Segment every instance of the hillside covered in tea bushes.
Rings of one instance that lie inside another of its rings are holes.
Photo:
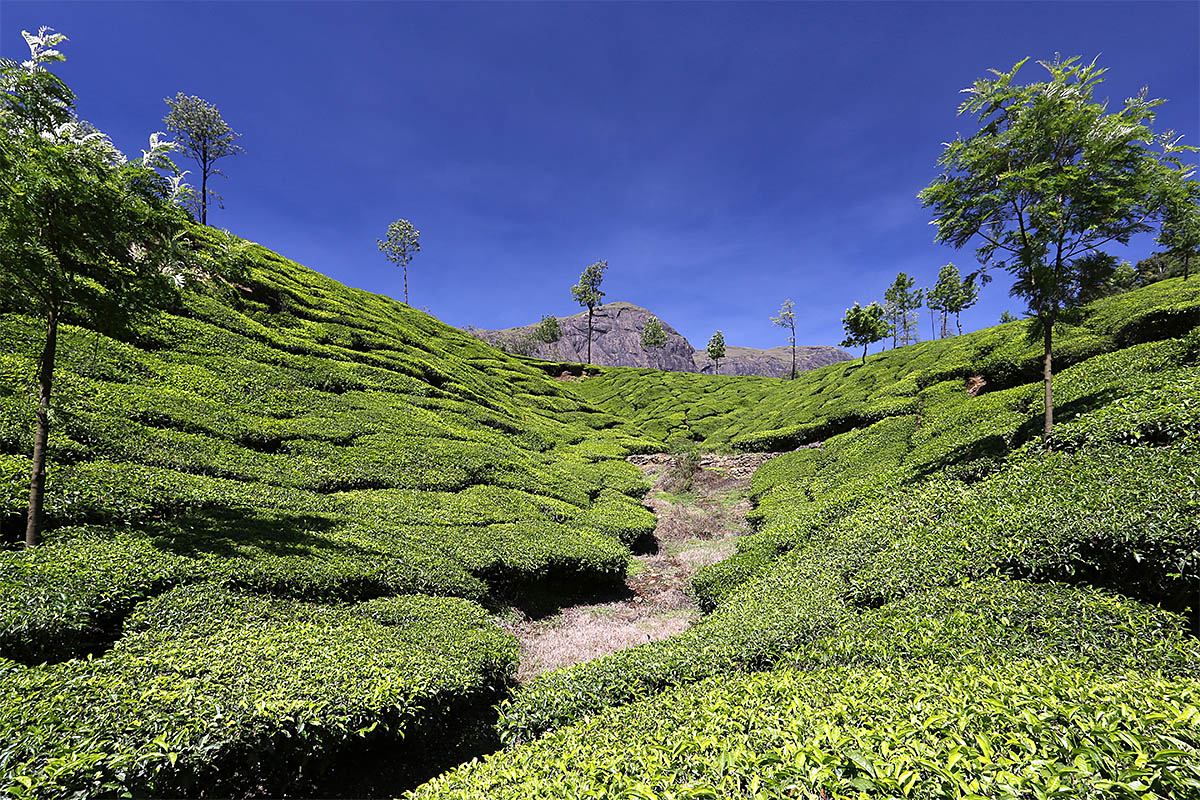
[[[16,546],[27,491],[39,322],[8,308],[0,327],[0,514],[0,789],[13,797],[391,795],[502,746],[415,789],[414,797],[1185,797],[1200,794],[1200,650],[1194,640],[1200,547],[1200,282],[1172,279],[1094,303],[1056,338],[1058,427],[1041,442],[1040,350],[1020,322],[821,368],[792,381],[606,368],[583,380],[555,381],[565,366],[511,357],[398,302],[345,287],[254,244],[238,253],[245,280],[201,282],[121,339],[67,327],[59,347],[45,544],[27,551]],[[759,467],[752,483],[754,530],[731,558],[699,571],[692,589],[706,616],[684,634],[514,684],[518,644],[496,621],[514,607],[535,613],[621,586],[632,549],[649,546],[655,518],[639,501],[649,484],[625,456],[695,445],[710,450],[789,451]],[[214,232],[191,230],[200,254],[220,250]]]
[[[743,539],[736,555],[697,574],[693,588],[708,616],[681,636],[538,677],[501,704],[500,731],[509,749],[435,780],[414,794],[419,798],[620,797],[656,798],[865,797],[1200,797],[1200,650],[1195,639],[1200,563],[1200,285],[1173,280],[1096,303],[1059,337],[1055,386],[1060,421],[1048,443],[1039,440],[1043,387],[1035,382],[1039,353],[1019,322],[829,367],[787,383],[610,369],[578,390],[643,435],[746,449],[800,448],[762,465],[752,482],[757,532]]]
[[[471,720],[488,715],[516,663],[515,641],[492,623],[487,612],[544,594],[556,598],[620,582],[633,542],[654,528],[654,517],[638,500],[648,485],[623,456],[659,447],[618,430],[618,420],[561,390],[562,384],[455,329],[391,300],[351,289],[254,245],[239,256],[246,283],[203,282],[120,341],[74,327],[60,335],[44,546],[17,549],[28,486],[34,398],[30,391],[43,332],[38,320],[8,312],[0,325],[0,503],[5,541],[0,566],[0,787],[21,797],[129,791],[143,794],[370,793],[383,787],[410,785],[491,734]],[[393,775],[362,774],[352,765],[372,761],[372,748],[402,746]],[[199,255],[220,252],[221,236],[195,228]]]

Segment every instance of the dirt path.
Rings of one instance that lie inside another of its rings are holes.
[[[733,456],[703,455],[689,485],[679,467],[682,457],[665,454],[633,456],[628,459],[656,481],[643,503],[658,515],[655,546],[636,556],[627,574],[627,596],[614,601],[568,607],[551,616],[535,620],[523,618],[505,624],[521,641],[521,662],[517,679],[524,681],[540,673],[592,659],[611,652],[678,634],[695,623],[701,615],[687,592],[691,578],[700,567],[720,561],[734,552],[738,537],[747,531],[745,516],[750,507],[747,495],[750,479],[755,469],[774,454],[749,454]]]

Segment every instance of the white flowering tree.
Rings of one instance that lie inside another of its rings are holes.
[[[159,172],[176,173],[168,155],[173,146],[155,133],[140,159],[128,161],[106,136],[75,116],[73,93],[45,65],[65,59],[57,48],[67,38],[44,27],[35,35],[23,32],[31,52],[28,62],[0,61],[0,306],[38,315],[45,321],[45,337],[37,369],[38,397],[25,545],[38,545],[42,523],[50,403],[59,326],[68,321],[110,331],[142,310],[159,305],[172,289],[166,252],[187,217],[174,203],[182,192],[178,181]]]

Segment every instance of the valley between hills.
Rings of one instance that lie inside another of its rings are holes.
[[[783,58],[812,26],[776,24],[789,6],[742,6],[775,47],[754,52],[752,79],[724,79],[737,62],[732,8],[682,5],[688,25],[662,23],[675,6],[338,4],[337,14],[383,14],[383,22],[332,16],[317,5],[271,23],[263,9],[212,3],[201,19],[167,24],[182,4],[139,4],[136,15],[105,7],[101,48],[122,81],[177,80],[167,69],[212,11],[238,67],[222,82],[217,58],[203,60],[260,130],[276,130],[246,231],[279,224],[280,238],[332,262],[348,231],[398,197],[423,212],[444,235],[437,260],[454,292],[522,313],[550,264],[604,241],[643,271],[631,284],[719,294],[748,274],[770,270],[811,296],[785,300],[771,323],[791,346],[761,351],[727,346],[714,332],[703,353],[646,308],[603,301],[604,258],[585,268],[570,295],[586,312],[508,331],[459,330],[409,304],[409,266],[421,231],[398,218],[367,251],[397,268],[404,301],[353,288],[257,243],[207,225],[215,160],[244,152],[214,104],[179,91],[140,157],[129,158],[77,111],[73,90],[53,70],[68,38],[46,26],[23,33],[29,59],[0,58],[0,795],[7,799],[400,797],[405,800],[1128,800],[1200,799],[1200,184],[1178,133],[1152,131],[1159,102],[1144,89],[1113,107],[1093,93],[1107,69],[1076,58],[1039,62],[1045,81],[1021,84],[1015,67],[991,71],[963,92],[980,130],[942,145],[937,175],[917,196],[890,166],[913,154],[905,136],[918,94],[889,99],[886,136],[868,135],[873,81],[835,82],[857,71],[822,63],[799,115],[764,80],[814,72]],[[859,292],[879,264],[921,263],[924,253],[886,237],[921,203],[936,224],[935,244],[972,245],[980,267],[963,275],[948,262],[929,287],[900,271],[879,302],[855,302],[842,317],[843,347],[796,348],[798,317],[824,316],[818,276]],[[1000,271],[1026,318],[963,331],[961,315]],[[142,131],[132,92],[111,94],[109,65],[85,66],[88,108]],[[713,46],[660,55],[707,13]],[[1152,236],[1160,250],[1134,265],[1104,251]],[[924,31],[960,7],[896,7]],[[570,56],[517,68],[552,38],[570,43]],[[520,38],[556,13],[582,14],[551,37]],[[1159,61],[1170,4],[1157,5],[1151,55]],[[657,56],[681,84],[642,80]],[[929,49],[946,78],[952,39]],[[793,4],[803,15],[843,11],[842,4]],[[706,139],[710,125],[736,118],[739,132]],[[854,149],[893,137],[911,152]],[[612,59],[611,31],[640,57]],[[170,154],[196,161],[195,190]],[[917,342],[925,308],[940,339]],[[911,51],[887,59],[905,84]],[[848,3],[855,37],[869,20]]]
[[[346,287],[252,243],[241,250],[244,283],[202,282],[120,339],[68,324],[62,332],[43,545],[0,552],[0,775],[10,796],[290,796],[535,797],[1032,796],[1052,785],[1078,796],[1192,796],[1200,778],[1200,692],[1195,602],[1200,550],[1200,282],[1173,278],[1096,301],[1055,339],[1057,426],[1042,440],[1041,350],[1020,321],[814,369],[793,380],[593,366],[585,379],[557,380],[562,364],[511,356],[404,304]],[[10,311],[0,326],[0,467],[5,537],[17,529],[26,498],[33,402],[25,387],[43,339],[38,320]],[[217,248],[218,234],[192,228],[197,248]]]

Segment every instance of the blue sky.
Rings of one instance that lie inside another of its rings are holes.
[[[608,259],[607,298],[647,305],[701,347],[719,327],[730,344],[765,347],[784,343],[768,320],[787,296],[796,301],[798,343],[837,344],[846,306],[878,299],[900,269],[929,284],[947,260],[972,269],[974,253],[934,245],[930,216],[914,196],[936,176],[941,143],[975,127],[955,114],[961,90],[991,67],[1007,68],[1023,57],[1096,56],[1111,70],[1100,92],[1117,104],[1147,84],[1152,96],[1168,98],[1155,128],[1173,128],[1200,145],[1200,2],[796,3],[775,4],[272,2],[2,2],[0,6],[0,55],[27,57],[20,31],[48,24],[71,37],[58,71],[78,94],[80,113],[135,155],[167,111],[162,99],[183,90],[217,104],[247,152],[221,162],[226,209],[210,211],[210,221],[353,286],[402,297],[401,275],[375,248],[390,221],[403,216],[420,228],[422,249],[410,265],[410,301],[456,326],[506,327],[579,311],[568,290],[586,265]],[[993,324],[1003,309],[1021,310],[1002,276],[963,317],[970,329]],[[1136,260],[1154,248],[1147,236],[1119,255]],[[1040,80],[1042,68],[1029,64],[1022,75]]]

